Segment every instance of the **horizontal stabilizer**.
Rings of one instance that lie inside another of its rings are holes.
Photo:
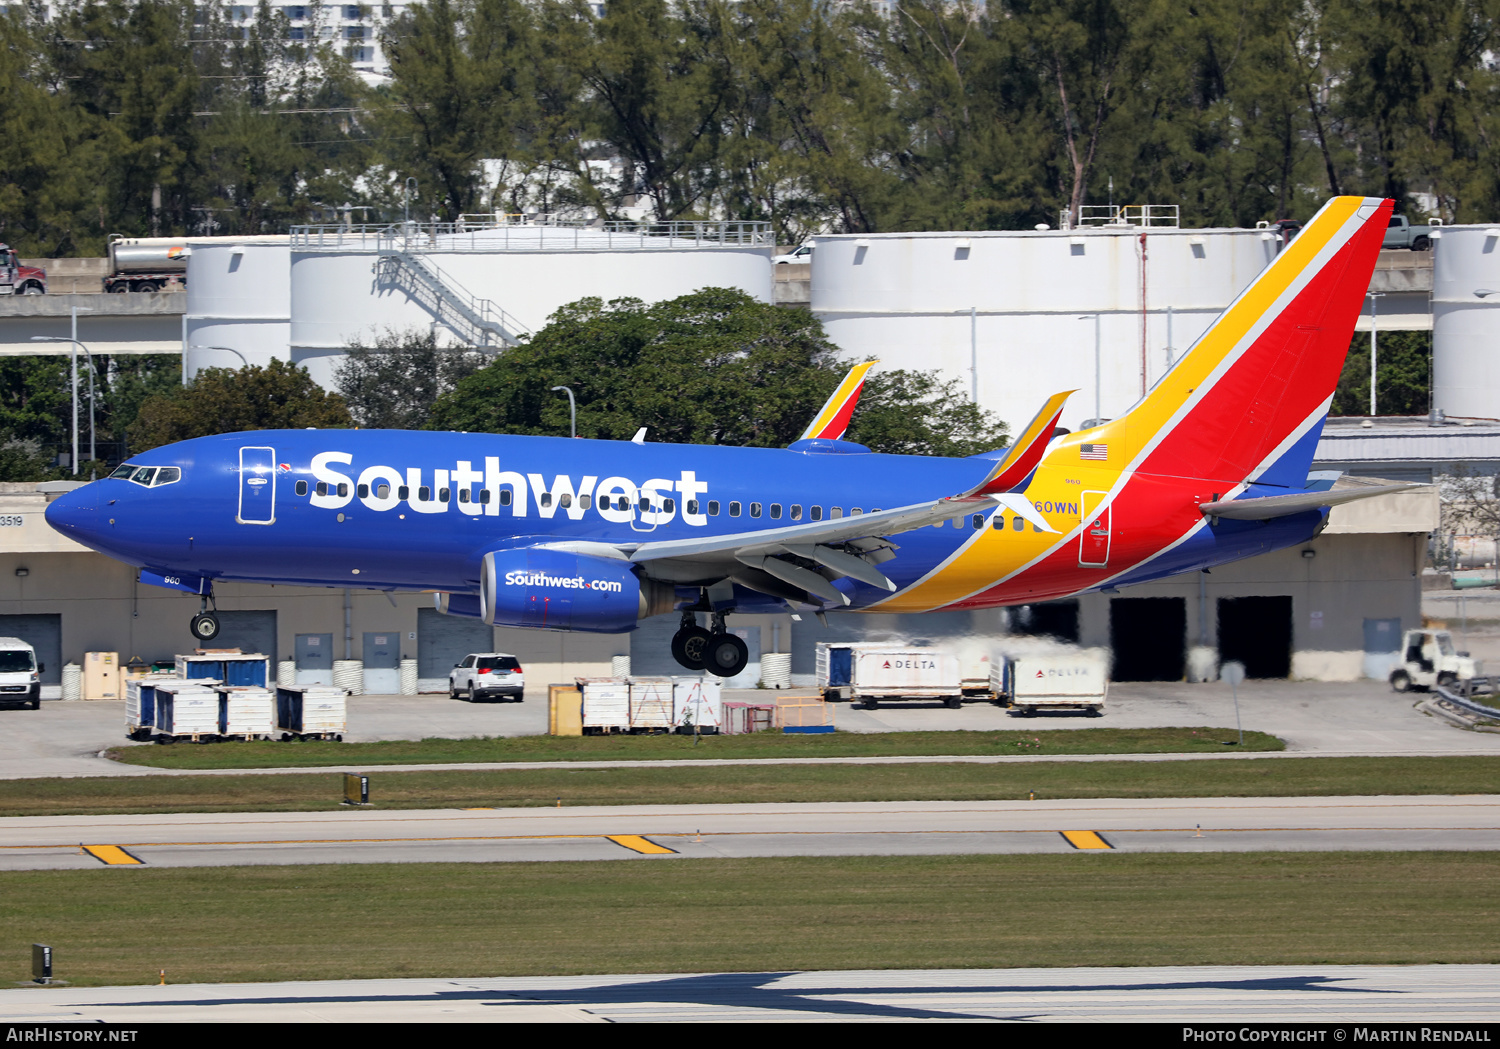
[[[1425,487],[1424,485],[1403,483],[1372,486],[1364,486],[1322,491],[1244,499],[1224,500],[1200,504],[1200,510],[1206,516],[1242,520],[1267,520],[1378,496]]]

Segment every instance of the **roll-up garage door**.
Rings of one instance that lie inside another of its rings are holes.
[[[449,671],[467,654],[493,651],[494,644],[493,628],[478,620],[446,615],[431,609],[418,609],[418,676],[425,691],[440,687],[430,683],[441,678],[441,687],[446,688]]]

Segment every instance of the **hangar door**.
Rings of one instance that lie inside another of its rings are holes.
[[[246,653],[260,653],[270,657],[273,677],[278,660],[277,645],[277,613],[273,610],[222,611],[216,612],[220,623],[220,633],[204,647],[223,648],[239,648]]]
[[[467,654],[494,651],[494,629],[480,620],[446,615],[431,608],[418,610],[418,679],[441,679],[446,682],[450,672]]]
[[[1236,660],[1244,664],[1248,678],[1288,678],[1291,669],[1292,625],[1292,598],[1288,596],[1220,598],[1217,603],[1219,657],[1221,662]]]
[[[1079,640],[1079,603],[1077,598],[1012,607],[1008,609],[1010,633],[1014,635],[1051,637],[1060,641],[1077,644]]]
[[[36,652],[36,659],[46,667],[39,676],[42,685],[60,685],[62,664],[61,645],[61,614],[9,614],[0,616],[0,637],[15,637],[30,644]],[[128,653],[122,658],[129,659]]]
[[[1186,625],[1185,598],[1114,598],[1110,604],[1110,632],[1113,655],[1112,681],[1175,681],[1183,679],[1185,671]]]

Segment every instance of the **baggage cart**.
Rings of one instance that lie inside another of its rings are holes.
[[[257,653],[243,653],[236,650],[213,651],[206,650],[190,655],[178,654],[175,659],[175,675],[186,680],[210,679],[224,684],[266,688],[273,684],[268,656]]]
[[[723,728],[724,718],[721,682],[717,679],[706,677],[679,677],[673,679],[673,707],[672,724],[675,731],[680,734],[719,734]]]
[[[178,680],[173,682],[158,682],[155,687],[154,729],[157,742],[175,742],[181,740],[203,742],[216,738],[218,733],[218,697],[214,691],[197,683]]]
[[[863,643],[821,643],[816,646],[816,669],[819,690],[826,701],[843,700],[873,708],[883,701],[940,700],[950,707],[959,708],[964,698],[992,698],[986,683],[968,681],[957,654],[944,649],[881,642]]]
[[[610,678],[578,678],[578,686],[583,695],[583,734],[590,735],[629,731],[630,726],[630,712],[629,708],[630,688],[626,682]]]
[[[291,740],[326,739],[341,741],[346,728],[346,693],[341,689],[323,685],[280,686],[276,689],[277,727],[283,742]]]
[[[128,680],[126,684],[126,735],[129,740],[144,741],[151,739],[155,729],[156,685],[162,682],[176,683],[180,680],[171,674],[161,673]]]
[[[633,678],[629,680],[630,697],[629,704],[630,730],[637,733],[668,732],[673,726],[673,683],[671,678]]]
[[[269,739],[275,730],[275,698],[271,689],[243,686],[220,685],[215,690],[218,700],[218,719],[219,735],[226,738],[235,737],[247,740]]]
[[[1013,712],[1029,716],[1043,709],[1072,709],[1085,711],[1092,716],[1102,716],[1107,696],[1108,680],[1108,657],[1103,650],[1085,649],[1071,652],[1012,657],[997,661],[993,670],[997,697],[1008,703]]]

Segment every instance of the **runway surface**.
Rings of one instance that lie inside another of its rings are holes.
[[[60,987],[0,991],[0,1022],[105,1022],[119,1024],[158,1022],[561,1022],[932,1021],[1250,1023],[1317,1023],[1345,1025],[1344,1037],[1325,1041],[1361,1041],[1357,1028],[1389,1023],[1477,1024],[1500,1022],[1500,997],[1493,993],[1500,965],[1358,966],[1311,965],[763,973],[338,981],[71,989]]]
[[[150,815],[12,817],[0,821],[0,870],[230,866],[268,864],[623,860],[724,857],[1054,853],[1381,850],[1500,850],[1500,796],[1470,796],[1012,801],[638,806],[459,810],[351,810],[309,813],[190,813]]]

